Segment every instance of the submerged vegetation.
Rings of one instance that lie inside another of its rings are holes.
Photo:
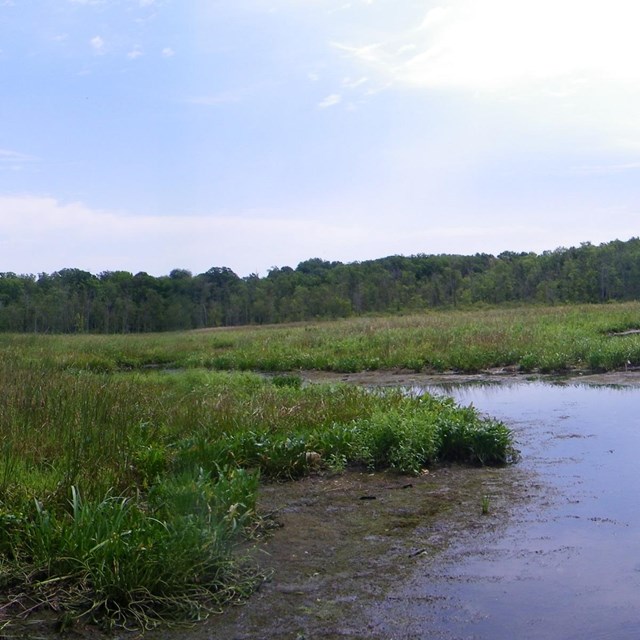
[[[62,628],[78,619],[110,626],[145,628],[164,620],[196,620],[251,592],[261,579],[260,569],[238,558],[237,543],[261,530],[256,498],[259,482],[294,479],[319,470],[338,472],[350,466],[414,474],[435,463],[504,464],[515,457],[509,428],[445,398],[407,394],[402,389],[372,390],[346,385],[305,384],[301,369],[340,371],[402,368],[417,371],[477,371],[500,366],[522,371],[604,370],[640,365],[640,336],[631,331],[639,327],[640,304],[619,305],[506,309],[344,320],[330,323],[126,336],[56,336],[1,334],[0,376],[0,504],[0,630],[43,608],[55,611]]]

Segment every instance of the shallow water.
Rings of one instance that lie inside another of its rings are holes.
[[[472,404],[480,411],[505,421],[513,430],[523,457],[518,469],[531,472],[534,500],[511,518],[497,536],[463,537],[437,560],[418,566],[413,576],[390,595],[385,607],[389,621],[378,630],[399,638],[575,640],[585,638],[628,639],[640,636],[640,388],[593,386],[573,383],[553,384],[536,381],[510,384],[432,387],[428,390],[452,395],[462,405]]]

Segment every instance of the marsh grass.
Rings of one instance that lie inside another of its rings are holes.
[[[508,309],[428,313],[419,315],[345,320],[339,322],[156,335],[86,336],[0,335],[0,581],[5,595],[0,601],[0,629],[32,607],[53,606],[67,623],[80,617],[113,626],[146,628],[166,619],[200,619],[226,602],[250,592],[261,573],[237,561],[236,546],[256,525],[255,495],[260,481],[295,479],[321,467],[338,471],[350,465],[412,473],[437,462],[452,461],[470,464],[504,464],[516,458],[508,428],[442,398],[414,397],[392,390],[374,392],[346,385],[306,386],[297,371],[305,369],[348,371],[401,368],[419,371],[474,371],[507,366],[524,371],[558,372],[573,368],[604,370],[640,366],[640,335],[610,336],[639,326],[640,303],[620,305]]]
[[[85,500],[72,485],[68,510],[48,509],[37,500],[31,517],[24,516],[23,526],[18,529],[14,526],[11,553],[13,564],[7,575],[33,598],[48,602],[55,601],[69,615],[112,626],[147,628],[163,620],[199,619],[226,601],[251,590],[258,574],[241,576],[226,552],[229,536],[238,519],[247,516],[247,509],[240,510],[237,503],[222,506],[217,486],[192,482],[174,483],[164,489],[160,503],[150,506],[135,498],[108,495],[100,500]],[[208,509],[208,494],[214,494],[215,510]],[[158,488],[153,500],[157,500],[162,489]],[[193,501],[190,509],[184,501]]]
[[[102,373],[159,368],[280,372],[283,385],[292,371],[310,369],[344,372],[399,368],[414,370],[473,372],[496,367],[513,367],[525,371],[561,372],[571,368],[607,370],[628,366],[640,366],[640,336],[611,337],[611,333],[640,327],[640,302],[621,304],[508,308],[430,312],[412,315],[377,318],[357,318],[332,322],[278,326],[228,328],[216,330],[161,334],[106,336],[77,335],[69,336],[0,335],[0,347],[11,359],[47,365],[56,369]]]
[[[507,427],[478,417],[471,409],[460,409],[449,400],[429,397],[410,397],[398,390],[374,392],[348,385],[303,385],[298,376],[270,377],[247,372],[153,370],[106,373],[59,366],[51,358],[39,362],[21,355],[0,364],[0,578],[6,596],[0,605],[0,621],[6,623],[19,616],[26,601],[59,609],[64,620],[86,619],[109,626],[147,628],[163,620],[201,619],[227,601],[247,594],[260,579],[260,571],[239,562],[234,550],[258,520],[255,504],[259,480],[298,478],[321,467],[335,470],[354,465],[413,473],[436,461],[457,460],[472,463],[503,463],[511,456],[511,439]],[[450,435],[462,431],[455,448]],[[490,440],[497,448],[491,453],[484,449]]]

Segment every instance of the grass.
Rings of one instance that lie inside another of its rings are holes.
[[[17,357],[0,364],[0,583],[4,591],[0,606],[0,626],[42,607],[52,607],[60,613],[61,626],[83,619],[103,626],[145,629],[164,621],[202,619],[231,600],[245,597],[261,579],[260,569],[244,564],[233,550],[257,526],[256,492],[260,480],[297,478],[322,467],[337,470],[353,465],[413,473],[437,461],[455,460],[475,464],[508,462],[513,453],[507,427],[455,406],[451,400],[409,396],[398,390],[375,392],[347,385],[302,386],[298,376],[262,376],[255,373],[196,370],[100,373]]]
[[[0,335],[0,347],[9,357],[42,363],[55,368],[110,373],[120,371],[159,368],[279,372],[285,375],[292,371],[310,369],[345,372],[400,368],[412,370],[474,372],[497,367],[513,367],[522,371],[560,372],[575,368],[603,371],[640,365],[640,335],[613,337],[609,333],[640,327],[640,303],[621,304],[506,308],[466,311],[437,311],[413,315],[378,318],[361,318],[321,323],[283,326],[248,327],[207,331],[146,335],[108,336],[68,336]]]
[[[525,371],[560,372],[575,368],[600,371],[640,366],[640,335],[610,335],[640,326],[640,303],[618,305],[458,311],[302,325],[133,336],[74,336],[0,335],[0,586],[0,630],[42,607],[58,611],[61,628],[81,619],[105,626],[144,629],[165,621],[198,620],[251,592],[262,578],[260,568],[241,561],[237,546],[259,526],[255,497],[260,481],[295,479],[322,468],[336,472],[352,466],[414,474],[436,463],[503,464],[515,459],[509,428],[447,399],[408,395],[401,390],[374,391],[347,385],[304,385],[299,369],[351,371],[400,368],[413,370],[473,372],[500,366]]]

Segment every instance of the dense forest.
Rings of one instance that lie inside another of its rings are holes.
[[[154,277],[143,272],[108,271],[95,275],[73,267],[50,274],[20,275],[9,272],[0,273],[0,331],[69,333],[76,332],[115,333],[160,331],[344,317],[370,313],[389,313],[447,307],[466,307],[482,303],[492,305],[507,303],[596,303],[640,299],[640,238],[625,241],[615,241],[597,246],[584,242],[579,248],[560,248],[540,254],[505,252],[497,256],[487,254],[394,256],[355,263],[328,262],[314,257],[295,267],[272,268],[264,278],[254,274],[242,278],[226,267],[215,267],[197,276],[184,269],[174,269],[168,276]]]

